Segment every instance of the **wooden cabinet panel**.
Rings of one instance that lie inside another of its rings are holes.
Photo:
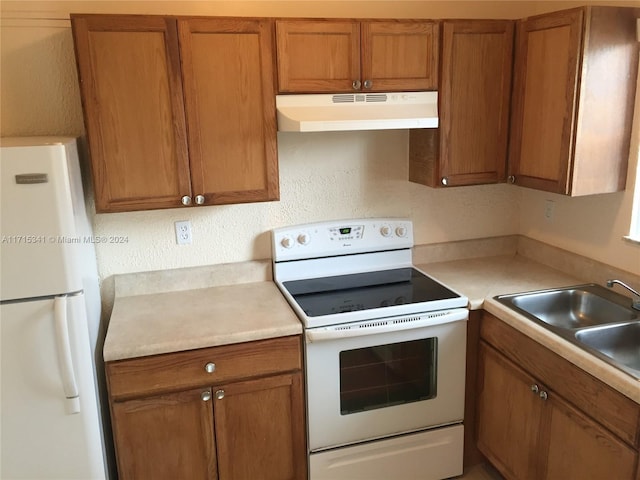
[[[213,415],[211,401],[204,401],[201,397],[203,391],[199,389],[129,401],[112,403],[112,422],[117,454],[118,471],[120,480],[155,480],[162,479],[171,480],[181,478],[209,480],[218,478],[217,474],[213,430]]]
[[[306,434],[303,421],[304,415],[301,373],[271,377],[223,386],[224,397],[216,400],[214,409],[216,429],[218,465],[220,478],[231,480],[241,480],[253,478],[280,480],[292,480],[306,478]]]
[[[185,95],[193,195],[204,195],[204,204],[236,203],[275,200],[279,195],[276,139],[275,100],[273,64],[274,60],[272,42],[273,24],[270,20],[238,19],[199,19],[180,19],[178,23]]]
[[[582,33],[583,10],[572,10],[562,13],[532,19],[518,23],[514,91],[514,123],[512,133],[513,153],[510,168],[518,178],[518,184],[560,193],[567,190],[569,174],[568,169],[577,94],[577,83]]]
[[[306,478],[307,462],[303,375],[301,371],[301,337],[295,336],[150,357],[107,363],[107,380],[120,479],[205,479],[242,480],[250,478],[296,480]],[[222,354],[212,375],[205,372],[203,360],[208,360],[211,353]],[[184,389],[180,387],[194,384],[203,386],[198,389]],[[121,392],[135,392],[137,398],[124,397]],[[114,397],[114,386],[120,389],[120,398]],[[157,394],[158,389],[173,392]],[[187,378],[186,382],[179,378],[181,373]],[[215,378],[219,368],[221,375]]]
[[[640,405],[568,361],[509,326],[494,316],[485,312],[481,325],[481,337],[510,359],[532,375],[543,380],[548,387],[562,394],[565,399],[593,418],[597,418],[600,423],[627,443],[637,448],[640,444]]]
[[[396,20],[390,21],[360,21],[353,19],[314,20],[310,19],[277,20],[276,27],[279,93],[316,93],[435,90],[438,82],[438,23],[433,21]]]
[[[71,15],[85,121],[90,150],[97,212],[108,212],[180,206],[180,196],[191,195],[180,70],[180,64],[175,20],[158,17],[89,15],[84,17]]]
[[[360,25],[357,21],[343,20],[297,20],[277,20],[276,26],[278,77],[279,92],[350,92],[354,90],[353,82],[360,79]]]
[[[96,195],[97,212],[128,211],[196,205],[224,204],[275,200],[279,199],[274,76],[273,20],[268,19],[200,18],[112,15],[72,15],[74,38]]]
[[[121,399],[173,390],[181,390],[198,386],[214,385],[240,379],[301,369],[300,340],[299,336],[291,336],[236,344],[117,361],[107,362],[106,367],[110,396],[115,399]],[[213,363],[216,369],[209,374],[204,367],[209,363]]]
[[[545,475],[541,477],[549,480],[560,479],[566,480],[605,479],[611,478],[632,480],[635,472],[637,453],[605,429],[578,410],[572,407],[551,392],[545,408],[550,409],[544,429],[543,438],[550,438],[549,442],[542,445],[543,457],[547,459]]]
[[[479,372],[477,410],[478,421],[477,425],[478,447],[493,464],[509,478],[523,479],[530,478],[538,478],[534,469],[536,465],[533,453],[537,447],[539,426],[543,404],[538,395],[532,392],[531,387],[536,384],[535,380],[506,360],[482,341],[479,352]]]
[[[611,478],[633,480],[639,460],[637,444],[640,428],[638,421],[639,405],[559,357],[489,314],[484,314],[481,329],[481,342],[479,360],[477,417],[478,447],[505,477],[511,479],[607,479]],[[532,385],[536,386],[537,394],[532,394]]]
[[[390,91],[436,90],[438,85],[438,22],[412,22],[399,20],[391,22],[382,21],[362,22],[362,79],[364,90],[383,92]]]
[[[442,22],[443,31],[441,61],[442,69],[439,93],[440,107],[439,111],[440,125],[439,130],[425,129],[410,131],[410,180],[433,187],[496,183],[504,180],[506,167],[513,43],[513,22],[498,20],[456,20]]]
[[[640,14],[640,8],[608,7],[595,6],[556,12],[522,20],[517,24],[509,160],[509,175],[517,185],[575,196],[624,190],[625,185],[638,65],[638,45],[635,37],[636,19]]]

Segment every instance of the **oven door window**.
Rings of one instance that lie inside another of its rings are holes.
[[[343,351],[339,353],[340,375],[340,408],[342,416],[365,411],[436,398],[437,374],[437,338],[423,339]]]

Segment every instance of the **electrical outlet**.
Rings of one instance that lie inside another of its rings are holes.
[[[546,220],[550,222],[553,220],[554,214],[555,204],[553,200],[546,200],[545,203],[544,216]]]
[[[183,221],[175,221],[175,228],[176,240],[177,244],[181,245],[192,244],[192,238],[191,225],[190,221],[187,220]]]

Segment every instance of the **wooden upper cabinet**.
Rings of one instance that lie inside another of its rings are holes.
[[[441,79],[439,91],[439,129],[420,129],[410,131],[410,180],[434,187],[493,183],[505,181],[510,104],[514,22],[506,20],[453,20],[442,22],[441,65]]]
[[[362,49],[362,91],[397,91],[436,90],[438,86],[438,22],[420,21],[420,22],[397,20],[395,21],[371,21],[363,22],[361,27]]]
[[[186,18],[178,21],[190,158],[193,196],[204,195],[204,204],[235,203],[276,200],[279,194],[276,134],[273,39],[273,22],[267,19]]]
[[[273,31],[273,21],[268,19],[199,18],[112,15],[71,15],[85,119],[93,172],[97,212],[109,212],[179,207],[183,205],[207,205],[277,200],[279,195],[276,137]]]
[[[636,18],[640,16],[640,9],[634,8],[593,6],[542,15],[522,20],[517,24],[509,168],[510,180],[522,186],[575,196],[624,190],[625,185],[637,75]]]
[[[110,212],[179,206],[181,195],[191,195],[177,32],[175,20],[156,17],[91,15],[85,16],[71,15],[85,122],[91,157],[97,212]]]
[[[431,21],[398,20],[390,21],[326,20],[295,19],[276,21],[278,79],[278,89],[280,93],[315,93],[435,90],[437,86],[438,23]]]
[[[353,82],[360,80],[360,26],[358,22],[347,20],[318,21],[310,20],[277,20],[276,25],[278,78],[279,91],[284,93],[289,92],[353,92]]]

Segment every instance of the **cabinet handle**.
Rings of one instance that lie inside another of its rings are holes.
[[[205,371],[208,373],[214,373],[216,367],[215,363],[210,362],[205,365]]]
[[[539,394],[539,395],[542,400],[546,400],[548,399],[548,395],[546,391],[541,391]]]
[[[352,82],[352,86],[354,90],[359,90],[361,87],[361,81],[359,80],[355,80]]]
[[[201,393],[201,399],[206,402],[210,400],[212,395],[211,396],[211,391],[207,390]]]
[[[537,394],[539,393],[539,388],[537,384],[534,384],[530,386],[532,393]]]
[[[223,390],[217,390],[215,393],[216,397],[218,400],[222,400],[225,396],[225,391]]]
[[[191,197],[186,195],[181,198],[181,200],[182,204],[186,206],[187,206],[191,205],[192,201]]]
[[[514,184],[516,179],[514,175],[510,175],[509,177],[508,175],[508,182],[512,184]]]
[[[364,83],[364,88],[366,89],[370,89],[372,86],[372,81],[370,80],[365,80]]]
[[[195,203],[198,205],[203,205],[205,201],[205,199],[204,195],[197,195],[195,198]]]
[[[447,186],[448,184],[448,178],[446,177],[442,177],[441,181],[442,185]]]

